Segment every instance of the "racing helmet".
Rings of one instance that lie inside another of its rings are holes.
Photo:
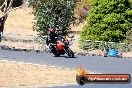
[[[55,29],[54,27],[53,27],[49,29],[50,34],[54,34],[56,30]]]

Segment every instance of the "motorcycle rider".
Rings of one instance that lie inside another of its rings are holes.
[[[49,30],[46,40],[46,48],[49,48],[49,44],[51,43],[56,44],[57,39],[58,37],[58,33],[57,35],[56,31],[54,27],[51,27]]]
[[[70,57],[74,57],[74,54],[72,50],[68,47],[68,44],[66,44],[65,40],[65,38],[61,35],[61,31],[59,31],[52,27],[52,28],[49,29],[48,35],[46,39],[46,49],[47,47],[50,52],[51,53],[52,53],[56,56],[58,57],[59,56],[62,54],[63,56],[65,53]],[[66,48],[62,47],[64,46],[67,46]],[[62,49],[62,51],[58,51],[61,49]],[[61,43],[62,44],[59,43],[60,41]],[[58,40],[58,44],[57,42]],[[65,43],[63,43],[64,41]]]

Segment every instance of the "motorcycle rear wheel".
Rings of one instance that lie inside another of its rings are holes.
[[[60,55],[60,53],[55,50],[57,49],[53,46],[52,45],[51,51],[54,55],[55,57],[59,57]]]
[[[59,57],[60,55],[60,53],[55,51],[56,50],[52,50],[52,54],[53,53],[55,57]]]

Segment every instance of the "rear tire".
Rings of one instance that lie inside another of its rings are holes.
[[[56,56],[54,57],[60,57],[60,53],[53,54]]]
[[[60,53],[55,51],[54,49],[52,52],[53,53],[55,57],[60,57]]]
[[[60,53],[56,51],[56,49],[53,45],[51,48],[51,52],[53,53],[55,57],[59,57],[60,55]]]

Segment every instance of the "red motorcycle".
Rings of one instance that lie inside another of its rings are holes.
[[[65,37],[59,35],[56,39],[57,39],[57,40],[56,44],[50,44],[49,49],[50,47],[51,52],[57,57],[61,56],[59,55],[64,55],[65,53],[71,58],[75,57],[74,56],[74,52],[69,48],[69,42],[67,38],[63,38]]]

